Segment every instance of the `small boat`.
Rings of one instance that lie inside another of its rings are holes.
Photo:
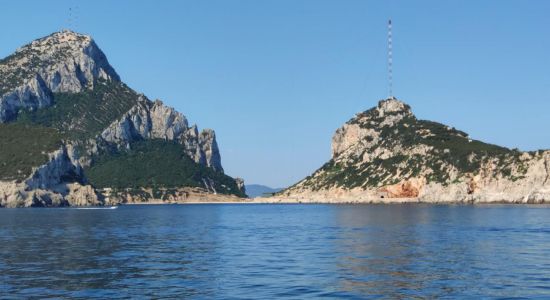
[[[117,206],[106,206],[102,207],[74,207],[74,209],[90,210],[105,209],[116,209],[119,207]]]

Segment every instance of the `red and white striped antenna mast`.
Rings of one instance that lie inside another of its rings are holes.
[[[393,58],[392,37],[392,22],[390,18],[388,21],[388,80],[389,98],[393,98]]]

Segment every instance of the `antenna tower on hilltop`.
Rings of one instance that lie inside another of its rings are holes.
[[[388,21],[388,74],[388,78],[389,98],[394,98],[393,95],[393,55],[392,50],[393,52],[392,45],[392,22],[390,18]]]
[[[75,31],[77,30],[78,18],[78,5],[77,4],[69,6],[68,11],[68,17],[67,22],[68,22],[67,26],[68,26],[66,30],[70,30]]]
[[[68,9],[68,13],[67,26],[66,30],[69,30],[72,26],[72,16],[73,12],[72,11],[72,7],[69,7]]]

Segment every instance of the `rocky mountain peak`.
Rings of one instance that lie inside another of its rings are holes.
[[[79,51],[86,48],[93,43],[93,39],[88,35],[81,34],[73,31],[67,30],[52,33],[52,34],[34,41],[29,44],[22,47],[17,50],[16,53],[27,50],[31,49],[40,52],[50,51],[52,49],[70,49],[74,51]]]
[[[356,114],[356,116],[348,121],[345,125],[354,125],[365,128],[380,127],[391,127],[399,123],[404,119],[416,119],[409,105],[393,97],[379,101],[377,106],[363,112]]]
[[[332,158],[336,158],[345,152],[354,151],[359,151],[367,144],[371,146],[377,143],[380,139],[381,134],[385,128],[393,128],[406,121],[416,122],[416,118],[412,112],[410,106],[394,97],[379,101],[377,106],[363,112],[359,113],[340,128],[336,130],[332,140]]]
[[[377,112],[378,111],[380,116],[383,116],[387,114],[397,114],[395,113],[411,114],[410,106],[394,97],[392,97],[387,99],[379,101],[377,108]]]
[[[64,30],[36,40],[16,50],[14,54],[0,60],[0,75],[11,77],[12,84],[23,81],[33,77],[37,74],[43,77],[51,77],[53,73],[65,70],[79,72],[80,81],[90,81],[91,79],[120,80],[118,75],[108,62],[106,57],[91,37],[86,35],[67,30]],[[64,86],[60,85],[58,91],[74,92],[81,90],[76,87]],[[60,75],[67,75],[61,73],[55,76],[59,79]],[[54,92],[59,87],[54,84]]]
[[[70,31],[60,31],[34,41],[20,48],[13,54],[0,60],[0,122],[13,120],[21,109],[34,109],[46,107],[52,104],[52,93],[61,92],[77,93],[87,89],[92,89],[97,80],[110,81],[120,81],[120,77],[109,63],[105,55],[99,48],[90,36],[85,35]]]

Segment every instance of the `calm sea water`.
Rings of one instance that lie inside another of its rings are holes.
[[[148,206],[126,206],[113,210],[45,209],[0,209],[0,298],[64,297],[75,298],[250,298],[254,299],[289,298],[428,298],[529,297],[550,298],[550,207],[542,206],[324,205],[152,205]]]

